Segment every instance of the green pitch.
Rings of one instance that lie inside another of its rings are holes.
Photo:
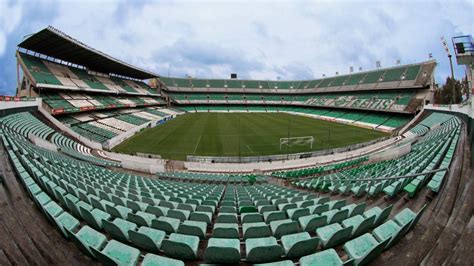
[[[372,130],[331,122],[281,113],[189,113],[178,117],[154,128],[144,130],[114,148],[115,152],[160,154],[164,158],[185,160],[187,155],[210,156],[252,156],[293,153],[313,151],[342,147],[371,140],[388,134]],[[299,145],[285,145],[280,148],[280,138],[295,137],[313,136],[314,140],[312,149],[309,144]]]

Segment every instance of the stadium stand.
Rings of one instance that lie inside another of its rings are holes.
[[[464,251],[462,232],[468,233],[472,211],[472,179],[465,121],[453,113],[424,112],[413,118],[422,106],[414,106],[424,97],[434,61],[307,81],[282,81],[160,78],[164,98],[142,81],[157,76],[105,55],[75,40],[51,26],[22,40],[17,56],[26,76],[24,82],[32,87],[19,89],[17,97],[1,97],[0,102],[35,102],[39,105],[17,108],[0,105],[0,202],[0,264],[25,265],[29,264],[184,265],[220,264],[263,265],[356,265],[452,264],[456,258],[439,251],[448,245],[454,255]],[[103,143],[153,123],[158,123],[185,112],[282,112],[394,132],[394,138],[364,153],[357,150],[335,161],[338,154],[327,154],[328,160],[287,170],[275,170],[282,162],[265,162],[276,167],[265,173],[256,162],[250,173],[217,173],[184,171],[182,162],[163,160],[163,169],[141,172],[130,166],[147,164],[149,158],[113,153],[91,146],[87,140]],[[62,54],[48,49],[52,42],[63,49]],[[33,51],[48,56],[37,56],[27,51]],[[87,55],[82,59],[75,49]]]

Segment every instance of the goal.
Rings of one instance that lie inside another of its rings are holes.
[[[313,147],[314,137],[312,136],[303,136],[301,137],[296,137],[284,138],[280,138],[280,150],[282,150],[282,147],[287,146],[301,146],[310,145],[310,149],[311,148]]]

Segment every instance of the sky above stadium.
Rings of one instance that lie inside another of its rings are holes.
[[[441,35],[446,38],[452,52],[451,37],[473,33],[474,2],[469,0],[411,1],[281,1],[117,1],[30,1],[0,0],[0,95],[14,94],[16,86],[16,61],[14,57],[16,46],[24,37],[51,25],[77,39],[112,56],[163,76],[221,78],[228,78],[230,73],[237,73],[240,78],[283,80],[320,78],[323,74],[330,76],[349,73],[349,68],[368,70],[375,69],[376,60],[380,60],[382,67],[394,66],[399,58],[403,65],[427,60],[430,52],[438,63],[435,75],[438,83],[442,83],[450,73],[448,60],[440,39]],[[464,75],[463,68],[457,66],[454,59],[456,79]]]

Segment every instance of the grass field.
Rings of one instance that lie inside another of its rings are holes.
[[[363,128],[298,116],[280,113],[192,113],[183,115],[154,128],[144,130],[114,148],[116,152],[128,153],[143,152],[141,153],[159,154],[164,158],[185,160],[187,155],[212,156],[252,156],[306,152],[341,147],[372,140],[386,135],[385,133]],[[280,138],[288,137],[311,136],[315,138],[312,149],[309,144],[297,146],[283,146],[280,151]]]

